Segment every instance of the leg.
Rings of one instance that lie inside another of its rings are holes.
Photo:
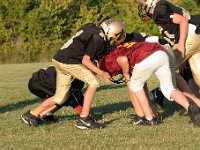
[[[57,104],[56,103],[54,100],[54,97],[50,97],[37,107],[31,111],[32,114],[37,117],[43,112],[49,109],[53,106]]]
[[[170,97],[175,100],[175,102],[182,106],[185,110],[188,110],[189,104],[188,100],[187,99],[183,94],[183,93],[177,90],[173,90],[171,93]]]
[[[51,106],[49,109],[48,109],[40,113],[40,117],[42,117],[46,116],[49,112],[54,113],[55,113],[55,111],[59,110],[57,108],[59,107],[56,105]]]
[[[190,79],[188,83],[188,85],[191,89],[192,93],[194,93],[195,96],[199,98],[200,98],[200,91],[199,93],[200,89],[199,86],[195,83],[193,79]]]
[[[192,94],[192,92],[190,88],[187,84],[185,80],[184,80],[182,76],[177,73],[176,74],[176,81],[177,87],[179,90],[187,92]]]
[[[81,129],[96,128],[102,128],[102,126],[94,122],[94,118],[91,118],[89,114],[90,114],[90,110],[92,103],[94,99],[94,96],[98,87],[99,87],[99,81],[97,77],[89,70],[84,66],[82,65],[70,65],[70,69],[68,67],[69,65],[65,65],[66,69],[67,67],[68,69],[67,71],[75,78],[80,80],[88,84],[88,88],[86,91],[84,98],[83,106],[82,111],[80,115],[76,124],[75,124],[77,128]]]
[[[159,63],[154,60],[156,60],[158,61],[157,57],[160,55],[159,52],[156,52],[141,62],[135,65],[133,71],[130,84],[130,89],[135,93],[136,99],[137,99],[142,110],[144,114],[147,119],[148,120],[152,120],[154,116],[152,108],[149,102],[148,96],[146,94],[144,89],[144,84],[151,76],[157,68],[159,65]]]
[[[153,119],[154,114],[153,113],[151,107],[149,103],[149,101],[144,90],[139,90],[141,91],[135,92],[135,94],[137,99],[139,99],[139,105],[140,105],[143,112],[146,118],[149,120]]]
[[[128,90],[131,100],[133,106],[135,110],[135,112],[136,114],[131,122],[134,125],[141,125],[145,124],[145,115],[139,103],[139,102],[136,97],[135,93],[130,90]],[[153,112],[150,110],[154,115],[155,116],[157,116],[157,112],[155,106],[154,108],[150,101],[150,99],[148,93],[148,89],[145,83],[145,92],[149,103],[153,111]]]
[[[172,75],[171,71],[169,67],[169,62],[166,54],[165,56],[163,52],[163,56],[159,56],[162,57],[163,57],[163,63],[161,67],[159,67],[155,73],[158,78],[160,82],[160,86],[161,90],[165,96],[166,97],[170,100],[174,99],[175,101],[176,102],[186,109],[187,111],[188,109],[189,103],[185,96],[179,91],[174,88],[172,81]]]
[[[133,92],[129,90],[128,90],[131,101],[135,111],[136,115],[140,117],[144,117],[144,114],[142,108],[141,108],[139,103],[137,99],[135,94],[133,93],[135,92]]]
[[[97,87],[88,87],[88,89],[86,91],[84,98],[83,107],[82,111],[80,115],[81,117],[85,117],[89,115],[90,110],[92,103],[93,102],[95,93],[96,93]]]
[[[154,115],[155,118],[158,114],[157,108],[154,106],[150,98],[149,92],[146,82],[144,86],[145,93],[146,95],[152,110],[152,112]]]
[[[37,117],[42,113],[47,112],[47,110],[51,110],[51,107],[57,104],[63,104],[66,100],[67,99],[69,90],[71,85],[72,79],[71,75],[67,74],[63,74],[63,71],[60,70],[60,67],[62,67],[63,66],[60,66],[58,67],[56,66],[57,64],[55,64],[56,70],[57,71],[56,84],[56,91],[54,96],[49,98],[46,100],[40,105],[31,111],[32,114]],[[66,82],[63,82],[64,81]]]
[[[34,109],[32,110],[34,111],[29,111],[27,112],[22,115],[21,116],[22,121],[27,124],[32,126],[36,126],[35,127],[39,125],[39,118],[38,118],[40,114],[46,110],[49,110],[47,109],[51,108],[51,106],[55,105],[55,103],[53,99],[53,97],[50,98],[46,100],[40,105]]]
[[[99,81],[98,79],[92,72],[82,65],[76,65],[74,68],[74,70],[70,70],[71,74],[73,74],[75,78],[76,78],[84,82],[84,83],[88,83],[88,89],[87,89],[85,94],[84,97],[83,104],[83,108],[81,113],[80,116],[84,116],[84,117],[89,115],[90,110],[92,102],[93,102],[96,91],[99,86]]]

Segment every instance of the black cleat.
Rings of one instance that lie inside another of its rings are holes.
[[[46,115],[48,116],[40,117],[39,119],[41,123],[48,123],[55,122],[53,123],[58,122],[58,121],[57,117],[56,119],[54,115]]]
[[[192,103],[191,103],[188,108],[188,114],[191,120],[195,126],[200,126],[200,110],[198,106],[196,104]]]
[[[37,127],[39,124],[39,119],[35,116],[30,113],[30,110],[25,113],[21,115],[21,120],[25,123],[31,126]]]
[[[154,118],[150,120],[147,120],[145,117],[145,122],[141,125],[147,126],[151,126],[158,125],[158,123],[157,118]]]
[[[78,120],[75,125],[77,128],[82,129],[101,129],[102,127],[103,126],[99,124],[95,122],[93,122],[95,121],[88,116],[86,117],[80,117],[79,115]]]
[[[178,114],[180,115],[178,116],[187,116],[188,115],[188,111],[186,109],[182,108],[182,110],[181,108]]]
[[[97,122],[97,121],[93,115],[91,114],[89,114],[88,117],[89,117],[91,121],[96,122]]]
[[[136,114],[131,122],[132,125],[135,125],[140,126],[144,124],[146,120],[144,117],[141,117],[137,115]]]

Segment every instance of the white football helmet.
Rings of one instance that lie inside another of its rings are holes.
[[[112,19],[105,20],[101,25],[100,25],[103,30],[110,45],[117,44],[121,44],[125,39],[126,35],[126,31],[125,26],[121,21],[122,20],[112,18]]]
[[[146,16],[148,15],[146,14],[152,14],[156,5],[156,3],[160,0],[138,0],[138,4],[139,2],[138,7],[138,14],[142,19]]]

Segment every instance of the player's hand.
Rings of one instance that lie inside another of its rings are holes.
[[[130,81],[130,74],[123,74],[123,75],[127,82]]]
[[[109,73],[103,71],[101,74],[101,75],[106,83],[109,83],[110,81],[110,77]]]

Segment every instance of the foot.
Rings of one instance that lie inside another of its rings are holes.
[[[48,116],[40,117],[41,124],[42,123],[46,123],[57,122],[58,121],[57,117],[56,119],[54,115],[46,115]]]
[[[187,116],[188,115],[188,111],[186,109],[182,108],[179,112],[179,116]]]
[[[143,124],[145,126],[151,126],[158,125],[158,123],[157,118],[154,118],[150,120],[147,120],[145,117],[145,120]]]
[[[200,126],[200,110],[198,106],[196,104],[192,103],[191,103],[188,108],[188,114],[191,120],[195,126]]]
[[[25,123],[31,126],[37,127],[39,125],[39,121],[38,117],[35,116],[30,113],[30,110],[25,113],[21,115],[21,120]]]
[[[80,117],[79,115],[78,120],[75,125],[77,128],[82,129],[101,129],[102,127],[103,126],[99,124],[95,122],[93,122],[95,121],[88,116],[86,117]]]
[[[132,125],[136,125],[139,126],[144,124],[145,122],[145,118],[143,117],[141,117],[137,115],[136,114],[131,122]]]
[[[98,122],[97,121],[93,115],[91,114],[88,115],[88,116],[90,119],[91,120],[94,122]]]

